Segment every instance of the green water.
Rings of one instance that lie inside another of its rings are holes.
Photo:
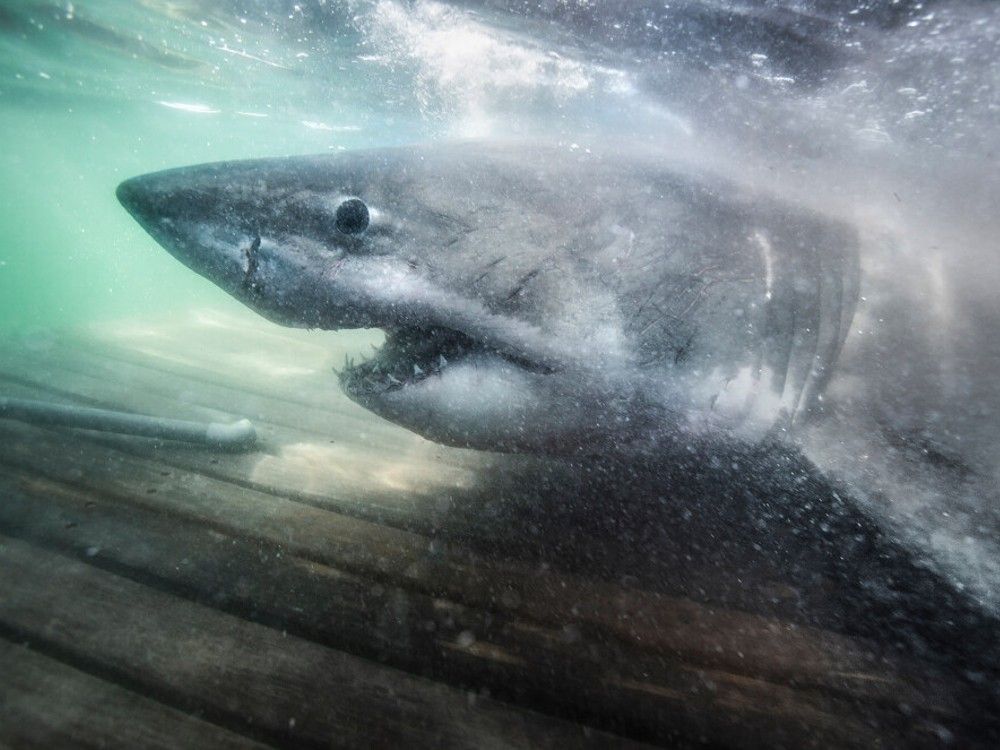
[[[0,306],[0,328],[70,325],[108,317],[158,313],[199,304],[233,305],[227,297],[164,253],[118,205],[113,190],[123,178],[150,171],[203,161],[319,152],[415,138],[434,127],[418,117],[387,116],[374,110],[368,77],[338,70],[335,59],[353,60],[359,53],[357,35],[348,29],[342,48],[333,48],[327,36],[321,50],[283,37],[296,28],[251,19],[244,23],[217,4],[108,2],[76,4],[0,3]],[[307,69],[308,51],[315,53],[317,70]]]
[[[13,107],[0,113],[0,131],[6,146],[0,157],[0,182],[4,196],[0,212],[0,320],[4,326],[59,325],[112,315],[128,315],[206,302],[226,304],[226,297],[168,256],[121,208],[114,196],[115,185],[128,176],[187,163],[210,160],[321,151],[332,145],[323,134],[300,128],[293,137],[283,126],[216,115],[194,115],[145,104],[78,103],[74,106],[33,108]],[[354,145],[361,136],[339,138],[336,145]]]
[[[0,115],[0,126],[7,148],[0,158],[0,173],[5,199],[0,209],[0,320],[4,326],[59,325],[110,315],[134,314],[144,310],[170,308],[216,297],[157,248],[121,209],[114,197],[115,184],[128,174],[166,163],[167,154],[180,155],[182,144],[161,131],[156,141],[151,143],[142,113],[121,107],[111,119],[108,112],[85,106],[77,108],[34,110],[14,108]]]
[[[869,57],[813,88],[768,75],[760,59],[746,62],[752,93],[746,96],[739,76],[712,78],[712,61],[670,59],[665,63],[636,63],[631,51],[617,57],[602,47],[589,50],[550,24],[521,26],[479,10],[426,0],[91,0],[79,3],[20,0],[0,1],[0,328],[72,324],[105,317],[141,315],[205,303],[231,305],[225,296],[171,259],[117,205],[113,189],[125,176],[212,160],[312,153],[450,137],[516,137],[527,135],[576,141],[625,135],[750,179],[764,178],[769,190],[782,171],[787,193],[839,212],[876,214],[896,231],[925,222],[959,232],[961,245],[991,244],[1000,187],[996,44],[1000,33],[983,6],[960,6],[933,29],[925,29],[933,14],[885,34],[862,35]]]
[[[635,133],[641,130],[635,109],[658,139],[677,135],[677,121],[634,97],[622,74],[596,63],[574,60],[524,38],[492,30],[461,10],[431,2],[413,3],[348,0],[297,3],[182,0],[92,0],[88,2],[0,2],[0,328],[69,325],[112,316],[137,316],[206,303],[229,305],[225,296],[168,257],[115,202],[114,188],[124,178],[153,170],[215,160],[327,152],[338,149],[390,145],[434,138],[576,133],[611,123],[616,134],[625,115]]]

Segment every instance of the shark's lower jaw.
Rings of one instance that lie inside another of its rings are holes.
[[[427,379],[440,376],[451,366],[461,363],[476,355],[494,358],[506,364],[535,374],[550,374],[551,368],[489,346],[453,329],[438,327],[427,328],[407,327],[387,330],[385,342],[371,358],[358,363],[349,362],[340,373],[341,387],[350,395],[356,397],[375,396],[416,386]]]
[[[345,395],[370,412],[432,441],[455,447],[504,452],[567,455],[596,450],[612,441],[630,439],[640,421],[629,412],[629,401],[602,379],[568,364],[556,369],[502,350],[451,328],[392,328],[387,334],[385,345],[376,351],[375,357],[359,364],[349,364],[339,376]]]

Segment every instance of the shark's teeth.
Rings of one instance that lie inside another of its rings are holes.
[[[343,370],[332,369],[344,380],[350,380],[369,391],[389,390],[416,383],[433,376],[439,375],[450,362],[443,354],[434,355],[430,354],[431,359],[418,362],[403,358],[393,358],[391,353],[379,352],[382,356],[377,356],[370,359],[362,358],[356,365],[353,357],[346,357]]]
[[[478,352],[488,352],[507,359],[530,370],[545,372],[539,366],[527,361],[514,358],[485,345],[457,331],[443,328],[421,329],[388,329],[385,344],[380,348],[374,346],[375,356],[370,359],[361,357],[358,364],[351,355],[345,356],[344,368],[339,374],[341,381],[348,389],[363,392],[387,392],[418,383],[441,374],[452,363],[462,361],[471,354]]]

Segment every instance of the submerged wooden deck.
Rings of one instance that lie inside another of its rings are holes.
[[[781,569],[700,568],[659,553],[649,514],[631,521],[618,500],[603,511],[573,497],[588,483],[563,464],[445,449],[372,417],[342,397],[329,368],[368,347],[368,335],[288,332],[233,313],[197,312],[169,321],[98,326],[73,332],[12,336],[0,343],[0,394],[204,420],[253,419],[263,439],[259,450],[240,454],[0,420],[0,744],[12,746],[217,747],[553,747],[700,744],[728,747],[876,747],[936,745],[962,717],[961,694],[946,675],[868,640],[802,621],[802,606],[819,596],[783,579]]]

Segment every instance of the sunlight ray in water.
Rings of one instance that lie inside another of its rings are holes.
[[[202,104],[178,102],[164,101],[157,102],[165,107],[172,109],[199,114],[217,114],[221,111],[206,105]]]
[[[335,441],[331,444],[299,443],[282,445],[277,455],[261,455],[253,469],[250,479],[265,485],[273,484],[279,478],[295,477],[296,484],[303,492],[358,501],[368,493],[386,493],[392,493],[398,504],[419,496],[435,495],[472,486],[475,476],[474,467],[442,466],[433,459],[434,446],[413,436],[406,447],[402,447],[390,455],[381,455],[370,448]]]

